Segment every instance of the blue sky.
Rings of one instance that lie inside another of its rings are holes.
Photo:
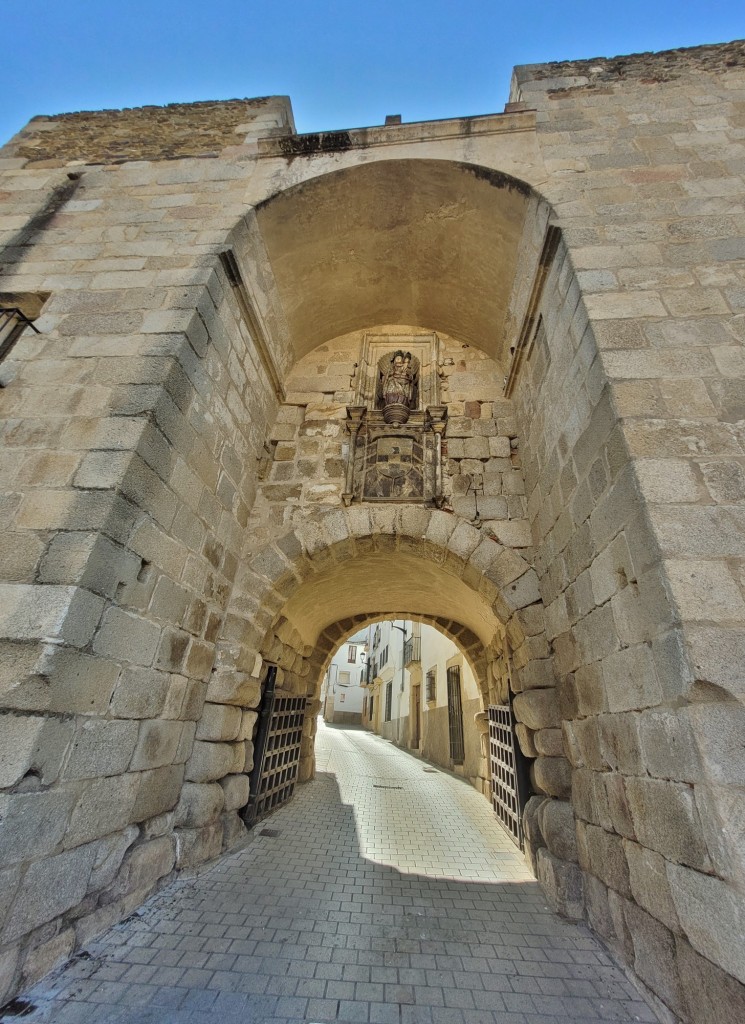
[[[400,113],[406,121],[499,111],[506,99],[513,64],[620,54],[730,40],[745,36],[744,0],[560,0],[526,2],[497,0],[279,0],[2,0],[3,54],[0,63],[0,141],[4,141],[35,115],[77,110],[289,93],[300,132],[380,124],[388,113]]]

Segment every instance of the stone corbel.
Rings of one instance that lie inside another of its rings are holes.
[[[440,507],[444,501],[442,481],[442,439],[446,430],[448,410],[446,405],[427,406],[425,417],[426,428],[432,431],[434,435],[435,448],[432,471],[431,486],[431,501],[435,506]]]
[[[347,418],[346,427],[350,435],[350,443],[346,471],[345,490],[342,494],[342,500],[345,506],[349,507],[354,497],[354,477],[357,441],[358,435],[366,416],[367,410],[366,406],[347,406]]]

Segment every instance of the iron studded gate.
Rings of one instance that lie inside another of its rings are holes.
[[[244,822],[250,827],[274,809],[289,800],[294,792],[299,766],[302,736],[306,707],[306,697],[291,697],[275,693],[276,667],[270,666],[261,702],[254,743],[254,764],[250,777],[250,793],[248,803],[243,813]]]
[[[515,843],[523,849],[522,813],[529,788],[528,783],[527,764],[515,736],[511,705],[492,705],[488,707],[489,725],[489,742],[493,809],[499,820]]]

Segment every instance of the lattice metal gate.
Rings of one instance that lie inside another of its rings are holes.
[[[450,757],[454,764],[462,764],[465,758],[465,752],[461,690],[460,669],[457,665],[447,669],[448,724]]]
[[[527,799],[528,785],[527,764],[521,752],[515,736],[512,712],[509,705],[493,705],[488,707],[489,725],[489,740],[493,809],[499,820],[515,843],[523,849],[522,812]]]
[[[284,696],[275,693],[276,668],[270,667],[262,698],[254,744],[254,766],[250,776],[250,792],[249,801],[243,813],[243,818],[249,827],[280,805],[288,801],[293,794],[298,774],[303,727],[306,710],[306,698]]]

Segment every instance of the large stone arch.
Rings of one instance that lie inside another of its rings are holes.
[[[394,613],[386,612],[386,618],[393,620],[404,619],[432,626],[453,643],[463,655],[473,672],[479,687],[482,701],[488,700],[488,676],[487,661],[481,641],[470,629],[451,619],[412,612],[404,609]],[[320,683],[335,653],[347,638],[365,627],[380,621],[380,615],[372,613],[348,617],[326,628],[319,636],[312,661],[312,672],[316,674]]]
[[[210,714],[219,719],[219,707],[252,709],[258,705],[264,664],[277,665],[280,690],[310,698],[301,777],[312,777],[317,687],[323,669],[341,638],[362,622],[398,614],[433,622],[452,636],[475,664],[484,703],[504,703],[512,697],[522,743],[533,756],[532,779],[535,790],[557,803],[557,816],[567,816],[571,769],[564,757],[551,648],[545,636],[544,613],[535,570],[519,551],[510,549],[451,512],[412,506],[388,507],[366,505],[329,511],[299,525],[245,560],[238,573],[229,617],[233,636],[221,638],[207,696]],[[217,737],[196,742],[196,758],[206,763],[216,747],[226,745]],[[569,879],[563,908],[576,912],[576,880]],[[551,868],[573,875],[576,867],[556,861]],[[199,828],[207,838],[213,823],[204,823]],[[230,778],[221,779],[223,787],[231,785]]]

